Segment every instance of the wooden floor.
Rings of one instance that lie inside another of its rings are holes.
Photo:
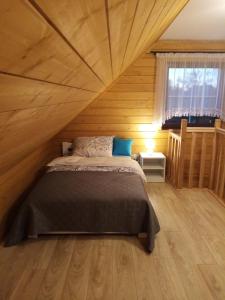
[[[0,299],[30,300],[35,299],[56,299],[93,300],[98,299],[109,300],[113,299],[118,300],[154,300],[168,299],[175,300],[208,300],[225,299],[225,209],[208,190],[186,189],[177,191],[167,184],[149,184],[148,189],[152,203],[160,220],[161,230],[157,237],[155,251],[150,255],[144,252],[142,244],[134,237],[119,237],[115,236],[99,237],[77,237],[44,239],[25,243],[19,246],[7,248],[0,247]]]

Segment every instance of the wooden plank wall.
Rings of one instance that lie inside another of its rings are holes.
[[[145,141],[153,137],[156,145],[155,151],[160,151],[166,154],[168,131],[158,131],[155,135],[150,131],[153,118],[154,108],[155,70],[155,64],[156,60],[154,55],[145,54],[135,61],[119,78],[113,85],[104,92],[75,118],[63,131],[57,135],[56,140],[58,144],[64,141],[71,141],[74,137],[79,136],[110,135],[115,135],[126,138],[132,138],[134,141],[133,152],[135,153],[146,150]]]
[[[3,174],[0,175],[0,236],[1,238],[5,230],[5,221],[8,215],[8,212],[15,202],[38,177],[41,172],[41,168],[49,161],[58,155],[54,146],[54,144],[51,139],[49,142],[45,143],[36,150],[7,171]]]

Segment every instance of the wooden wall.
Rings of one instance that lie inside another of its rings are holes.
[[[3,174],[0,175],[0,238],[4,232],[5,228],[5,221],[8,215],[8,212],[15,202],[27,189],[37,178],[41,174],[41,170],[44,165],[52,159],[57,156],[56,150],[52,141],[48,141],[50,142],[45,143],[36,150],[7,171]]]
[[[145,143],[146,139],[152,136],[156,144],[155,151],[167,152],[167,139],[168,135],[167,131],[159,131],[154,135],[148,131],[153,118],[154,96],[155,68],[155,55],[144,54],[133,63],[106,91],[101,94],[66,127],[57,135],[56,139],[58,147],[62,141],[71,141],[75,136],[107,135],[112,134],[127,138],[130,137],[134,139],[134,144],[133,151],[134,153],[146,150]],[[182,51],[225,52],[225,41],[173,41],[160,40],[151,46],[152,51]],[[198,144],[198,149],[194,155],[195,159],[195,169],[198,170],[200,153],[200,145]],[[185,158],[185,168],[189,171],[189,157]],[[206,169],[208,173],[210,159],[210,155],[208,155],[208,160],[206,164]],[[211,143],[209,134],[206,141],[207,145]],[[191,141],[190,134],[187,142],[189,148]],[[196,170],[195,178],[199,177]],[[207,185],[207,178],[205,178],[205,185]],[[187,174],[185,174],[185,180],[187,180]],[[210,151],[209,146],[206,151]],[[223,123],[221,127],[225,127]]]
[[[153,119],[154,107],[155,72],[155,62],[156,60],[154,55],[145,54],[135,61],[118,79],[114,84],[104,92],[75,118],[63,131],[57,135],[56,139],[58,143],[65,141],[71,141],[74,137],[79,136],[110,135],[116,135],[122,137],[134,139],[133,152],[135,153],[146,150],[145,143],[149,138],[153,138],[156,144],[155,151],[160,151],[165,153],[167,148],[167,131],[158,131],[155,135],[151,130],[151,124]]]

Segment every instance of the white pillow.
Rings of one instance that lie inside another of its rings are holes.
[[[74,140],[73,147],[74,145],[73,155],[85,157],[110,157],[112,156],[113,142],[113,136],[96,136],[94,137],[78,137]]]

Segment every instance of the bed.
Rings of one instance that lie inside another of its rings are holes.
[[[155,235],[160,229],[158,221],[145,189],[144,185],[145,177],[143,172],[137,161],[126,157],[89,157],[69,156],[67,157],[60,157],[52,161],[47,167],[47,171],[37,183],[31,191],[20,207],[8,232],[6,238],[5,245],[8,246],[14,245],[31,236],[37,237],[42,234],[59,233],[80,233],[101,234],[106,233],[138,235],[140,233],[147,233],[146,248],[149,252],[153,251]]]

